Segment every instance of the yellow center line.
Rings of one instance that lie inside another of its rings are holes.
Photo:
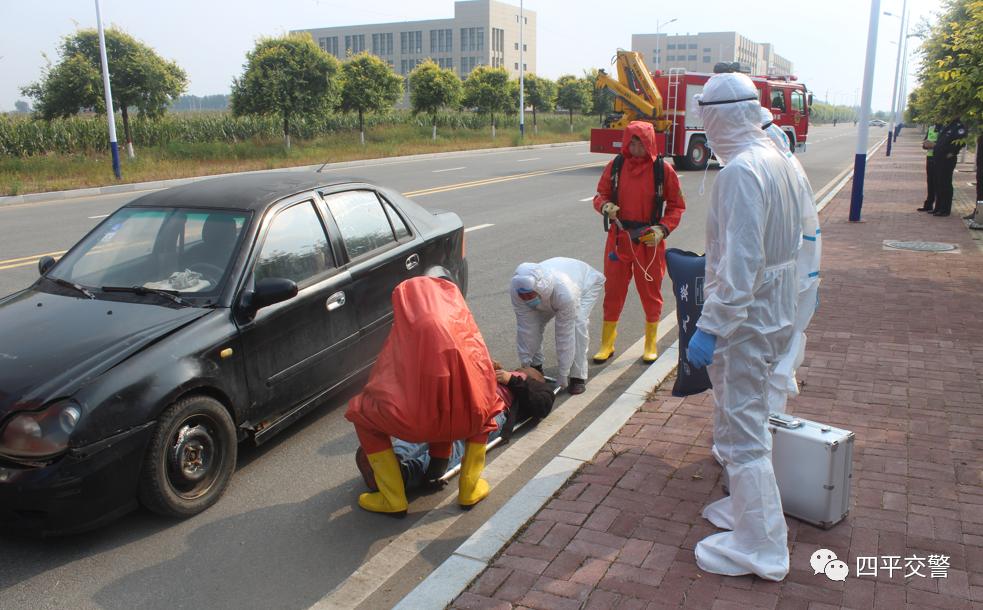
[[[470,188],[535,177],[586,168],[603,166],[606,162],[593,162],[562,167],[550,170],[541,170],[492,178],[478,180],[406,192],[402,195],[409,197],[417,197]],[[10,269],[34,265],[44,256],[52,256],[57,257],[64,254],[67,250],[4,260],[0,260],[0,271]]]

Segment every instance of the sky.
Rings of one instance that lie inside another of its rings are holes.
[[[839,104],[854,105],[862,86],[871,5],[869,0],[823,0],[819,2],[768,2],[756,0],[701,0],[693,3],[650,0],[593,1],[581,0],[526,0],[525,7],[538,13],[537,62],[540,75],[552,78],[571,72],[580,76],[587,67],[607,68],[617,48],[630,48],[632,34],[655,32],[657,23],[678,19],[660,31],[673,34],[734,30],[755,41],[773,43],[776,52],[794,62],[796,75],[814,92],[817,100],[826,99]],[[173,0],[158,3],[147,0],[100,0],[104,24],[118,26],[184,67],[190,80],[187,93],[201,96],[228,92],[233,78],[241,73],[245,55],[259,37],[278,35],[295,29],[454,17],[453,0],[377,0],[357,3],[326,0]],[[21,87],[38,79],[48,57],[55,62],[60,39],[80,28],[95,27],[95,0],[43,0],[36,2],[0,0],[0,111],[13,110]],[[901,23],[897,17],[880,15],[872,105],[874,110],[890,109]],[[935,22],[941,0],[906,0],[913,26],[923,19]],[[904,0],[881,0],[881,10],[901,15]],[[910,73],[918,69],[917,38],[909,39]]]

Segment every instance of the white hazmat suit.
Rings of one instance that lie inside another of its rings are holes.
[[[771,413],[784,413],[787,399],[798,395],[799,389],[795,375],[804,358],[806,343],[805,332],[818,306],[818,290],[820,281],[821,235],[817,208],[812,189],[804,169],[790,150],[789,139],[782,129],[772,122],[772,113],[765,108],[761,108],[763,128],[776,147],[782,152],[795,169],[804,185],[804,196],[799,197],[803,229],[801,242],[797,258],[797,265],[799,277],[799,294],[793,339],[788,350],[781,356],[769,381],[769,409]]]
[[[555,317],[555,335],[560,384],[565,386],[570,378],[587,379],[587,354],[589,339],[589,317],[594,304],[602,293],[605,280],[604,275],[589,265],[576,259],[557,257],[538,263],[523,263],[518,266],[511,281],[510,295],[517,322],[517,348],[521,366],[542,365],[544,361],[542,345],[545,325]],[[541,300],[534,308],[518,296],[520,290],[537,292]]]
[[[797,314],[799,282],[797,261],[802,237],[802,200],[811,201],[811,191],[796,169],[763,131],[757,90],[747,75],[722,73],[711,78],[698,98],[709,145],[724,165],[714,184],[707,221],[705,303],[697,328],[717,338],[712,362],[708,368],[716,405],[714,416],[714,443],[729,475],[730,495],[706,507],[703,514],[717,526],[733,530],[709,536],[696,545],[696,563],[705,571],[726,575],[754,574],[769,580],[782,580],[788,572],[787,530],[771,459],[771,436],[767,428],[769,387],[779,361],[791,348]]]

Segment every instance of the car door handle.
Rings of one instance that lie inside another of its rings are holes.
[[[420,260],[419,255],[414,253],[407,258],[405,264],[407,270],[411,270],[415,268],[420,265]]]
[[[344,292],[337,292],[332,295],[328,298],[326,303],[326,307],[328,311],[333,311],[345,305],[346,303],[346,296]]]

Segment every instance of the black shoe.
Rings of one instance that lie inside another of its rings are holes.
[[[950,212],[946,212],[936,211],[931,215],[938,217],[946,217],[950,215]]]
[[[586,391],[586,383],[584,379],[570,377],[570,382],[567,389],[569,394],[574,395],[581,394]]]
[[[922,207],[917,208],[917,211],[928,212],[933,212],[933,207],[926,206],[922,206]]]
[[[544,374],[542,363],[538,365],[530,365],[530,368],[537,370],[540,374]]]

